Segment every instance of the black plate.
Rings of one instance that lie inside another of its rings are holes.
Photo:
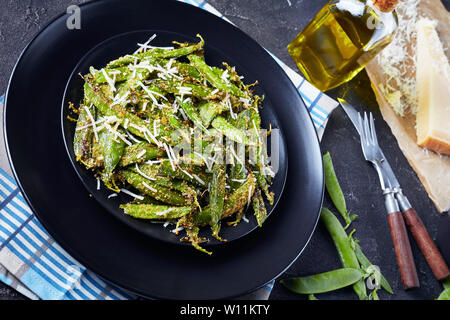
[[[25,197],[41,222],[57,242],[81,263],[104,278],[124,288],[144,296],[159,298],[172,298],[211,299],[237,296],[257,289],[278,276],[295,261],[307,244],[316,226],[322,201],[324,186],[322,159],[317,136],[308,112],[295,88],[284,72],[267,52],[253,40],[237,28],[215,16],[195,7],[174,1],[104,0],[81,5],[81,30],[69,30],[66,26],[67,15],[60,16],[38,34],[25,49],[16,65],[8,87],[5,106],[4,126],[8,155],[16,178]],[[260,86],[274,106],[280,127],[284,131],[288,154],[289,172],[282,198],[264,227],[226,245],[216,247],[211,257],[185,246],[180,246],[156,240],[135,231],[113,217],[93,198],[89,196],[73,168],[65,151],[60,118],[61,104],[65,86],[75,66],[90,49],[113,36],[140,30],[160,30],[191,36],[200,32],[211,47],[218,48],[224,56],[245,65],[245,71],[261,82]]]
[[[170,46],[174,40],[181,42],[198,42],[198,38],[193,35],[191,37],[181,34],[159,30],[148,30],[124,33],[102,42],[86,54],[74,69],[66,87],[61,110],[61,118],[64,138],[66,149],[74,167],[83,183],[88,190],[101,205],[113,215],[136,230],[157,239],[177,244],[191,245],[187,242],[180,242],[180,238],[185,235],[183,230],[178,236],[171,232],[174,226],[164,228],[162,224],[134,218],[123,213],[119,206],[132,200],[130,196],[121,193],[118,197],[107,199],[112,192],[103,186],[97,191],[97,182],[92,171],[86,170],[84,166],[76,162],[73,147],[74,130],[76,124],[68,119],[69,114],[73,119],[68,103],[72,102],[78,105],[83,99],[83,89],[84,81],[79,75],[88,73],[90,65],[100,70],[110,61],[133,52],[137,49],[137,43],[143,43],[154,34],[158,35],[151,45],[162,46]],[[256,219],[253,214],[254,209],[250,208],[245,215],[250,218],[248,223],[243,222],[234,227],[230,227],[222,223],[220,236],[228,242],[222,242],[212,237],[210,228],[202,228],[199,235],[210,240],[203,246],[222,244],[223,245],[240,238],[255,230],[258,226]],[[273,207],[266,203],[269,217],[282,194],[287,174],[287,159],[286,148],[283,133],[279,130],[280,135],[271,135],[279,139],[277,143],[278,169],[271,188],[275,195]],[[230,65],[235,66],[238,74],[243,75],[246,83],[254,83],[257,79],[246,71],[245,64],[241,65],[239,59],[235,60],[231,57],[224,56],[220,49],[209,45],[207,41],[205,48],[205,59],[209,65],[222,66],[222,62],[227,61]],[[273,103],[268,98],[263,101],[263,108],[261,113],[262,127],[268,129],[270,123],[274,129],[280,129]],[[266,95],[260,88],[256,87],[256,93],[261,96]],[[271,139],[268,139],[268,150],[271,150]],[[229,220],[234,220],[232,216]]]

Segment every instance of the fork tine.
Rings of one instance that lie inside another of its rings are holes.
[[[364,112],[364,131],[366,143],[368,145],[372,144],[371,143],[370,131],[369,124],[367,114],[368,113]]]
[[[360,113],[358,113],[358,117],[360,130],[360,134],[361,144],[364,146],[366,140],[364,127],[363,122],[363,121],[362,117]]]
[[[370,113],[370,126],[372,138],[374,145],[379,146],[377,137],[375,129],[375,125],[373,115],[374,114]]]

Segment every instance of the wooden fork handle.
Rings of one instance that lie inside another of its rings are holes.
[[[402,212],[404,220],[426,260],[432,271],[437,280],[442,280],[450,275],[449,269],[444,259],[435,244],[417,213],[412,207]]]
[[[413,256],[405,224],[402,215],[399,210],[388,214],[388,220],[392,239],[399,269],[403,285],[404,290],[419,287],[420,285]]]

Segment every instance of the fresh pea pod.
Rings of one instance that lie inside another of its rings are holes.
[[[364,274],[361,270],[353,268],[343,268],[331,271],[309,276],[294,278],[290,278],[281,280],[280,283],[288,289],[296,293],[303,294],[316,294],[328,292],[343,288],[357,283],[363,279]]]
[[[332,201],[336,208],[344,219],[345,223],[347,224],[346,229],[353,220],[357,218],[357,215],[354,214],[350,216],[347,210],[346,203],[343,193],[338,181],[330,155],[328,151],[323,157],[325,177],[325,183],[327,191]]]
[[[159,174],[163,176],[167,176],[178,179],[184,180],[189,182],[200,187],[206,187],[211,180],[211,174],[205,173],[202,167],[197,165],[181,163],[178,164],[175,171],[173,170],[171,165],[169,161],[165,161],[160,164]]]
[[[121,206],[125,213],[136,218],[143,219],[161,219],[168,220],[177,219],[182,217],[186,215],[192,211],[192,207],[175,207],[163,205],[145,204],[125,204]]]
[[[355,254],[362,268],[365,270],[371,266],[372,264],[366,256],[365,256],[360,247],[359,244],[354,241],[354,248]],[[380,273],[380,283],[381,287],[389,293],[394,295],[394,293],[389,283],[385,277]]]
[[[125,147],[125,148],[119,163],[118,165],[123,167],[132,164],[136,163],[140,163],[160,157],[161,157],[165,154],[164,151],[158,148],[153,145],[146,142],[141,142]]]
[[[325,226],[333,240],[339,256],[341,262],[344,268],[349,268],[360,269],[359,262],[353,249],[350,240],[340,222],[332,212],[326,208],[322,208],[320,219]],[[362,301],[367,299],[367,294],[365,285],[363,281],[357,281],[353,286],[354,290]]]
[[[450,289],[445,289],[439,296],[437,299],[438,300],[450,300]]]

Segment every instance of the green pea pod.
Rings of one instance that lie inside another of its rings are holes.
[[[223,91],[228,92],[236,96],[245,98],[248,96],[233,84],[232,83],[228,83],[222,79],[219,75],[215,74],[213,70],[208,66],[202,58],[196,55],[189,55],[188,58],[192,64],[212,86],[218,89]]]
[[[119,165],[123,167],[132,164],[136,163],[140,163],[160,157],[161,157],[165,154],[164,151],[146,142],[140,142],[142,143],[137,143],[130,146],[125,147],[125,149],[120,160]]]
[[[130,75],[131,72],[129,68],[125,67],[118,67],[120,68],[112,69],[108,69],[110,68],[104,69],[104,70],[107,76],[111,79],[115,79],[115,82],[118,82],[126,80]],[[107,80],[102,70],[92,70],[93,75],[94,79],[93,80],[95,84],[98,84],[107,83]]]
[[[175,49],[161,49],[157,48],[146,52],[134,54],[125,56],[108,63],[107,68],[115,68],[127,65],[143,59],[147,59],[149,58],[153,59],[164,58],[166,59],[171,58],[176,58],[188,55],[192,53],[202,49],[204,45],[203,39],[198,35],[197,35],[201,40],[199,43]]]
[[[120,206],[124,211],[127,214],[136,218],[143,219],[161,219],[168,220],[177,219],[182,217],[186,215],[192,211],[192,207],[173,207],[164,205],[144,204],[125,204]]]
[[[215,101],[209,101],[211,102],[206,102],[199,105],[199,114],[202,121],[204,125],[208,128],[215,117],[224,111],[225,107],[221,104]]]
[[[95,120],[95,108],[93,107],[89,108],[81,105],[78,120],[76,126],[74,138],[74,153],[77,161],[80,161],[84,163],[89,167],[92,167],[93,161],[90,161],[92,154],[92,140],[94,136],[93,128],[90,121]],[[90,118],[86,109],[88,108],[91,114],[94,119]]]
[[[328,292],[343,288],[357,283],[363,279],[364,274],[361,270],[353,268],[344,268],[309,276],[284,279],[280,281],[281,284],[291,291],[300,294],[316,294]]]
[[[438,300],[450,300],[450,289],[445,289],[439,296],[437,299]]]
[[[193,122],[195,126],[199,128],[208,135],[209,135],[209,133],[205,126],[203,124],[195,106],[191,103],[182,101],[177,97],[176,99],[188,118]]]
[[[185,82],[181,83],[177,81],[159,81],[155,84],[163,90],[169,93],[178,94],[182,94],[179,87],[190,88],[191,92],[191,95],[197,98],[204,99],[209,98],[212,94],[213,90],[211,88],[204,86]]]
[[[252,199],[252,203],[254,211],[255,216],[257,220],[259,226],[262,227],[262,225],[266,219],[267,217],[267,212],[262,195],[260,188],[256,188],[255,193]]]
[[[356,219],[357,215],[352,215],[350,216],[347,210],[346,203],[342,190],[340,186],[335,172],[330,154],[327,152],[323,157],[325,177],[325,183],[327,191],[333,203],[337,209],[344,219],[347,225],[345,228],[347,228],[354,219]]]
[[[99,141],[101,148],[101,152],[103,156],[104,166],[106,173],[112,173],[114,169],[119,162],[122,156],[125,146],[125,142],[117,137],[114,133],[108,130],[103,130],[98,133]]]
[[[360,269],[359,262],[353,249],[350,240],[341,224],[335,215],[331,211],[326,208],[322,208],[320,219],[323,223],[328,231],[333,240],[343,267],[348,268]],[[353,286],[354,290],[362,301],[367,299],[367,294],[365,285],[363,281],[357,281]]]
[[[159,201],[173,205],[180,206],[184,206],[190,204],[179,192],[170,190],[169,188],[161,186],[161,185],[151,180],[147,179],[140,175],[130,170],[121,171],[121,175],[125,178],[128,183],[141,192],[154,198]]]
[[[218,115],[212,122],[212,127],[217,130],[228,138],[236,142],[243,144],[252,146],[257,145],[257,141],[247,136],[246,132],[242,130],[237,128],[231,124],[224,118]]]
[[[225,190],[226,184],[226,174],[223,165],[215,163],[213,167],[212,178],[210,186],[209,197],[210,214],[211,214],[210,224],[213,231],[213,235],[217,237],[220,228],[219,223],[223,213],[224,209]]]
[[[211,174],[204,173],[203,167],[195,165],[189,164],[179,163],[174,171],[169,161],[165,161],[160,164],[159,174],[163,176],[168,176],[174,178],[183,180],[193,184],[197,186],[203,187],[207,186],[211,179]]]
[[[362,268],[362,269],[366,270],[368,267],[372,265],[372,264],[362,251],[358,243],[354,242],[354,250],[357,258]],[[380,284],[382,288],[386,291],[391,294],[395,294],[394,293],[389,283],[385,277],[380,273]]]
[[[224,219],[242,210],[249,204],[249,200],[253,197],[255,189],[255,179],[254,174],[250,173],[247,178],[246,182],[229,196],[225,201],[224,208],[221,219]],[[204,208],[196,214],[194,223],[198,226],[204,226],[210,224],[211,219],[210,206]]]

